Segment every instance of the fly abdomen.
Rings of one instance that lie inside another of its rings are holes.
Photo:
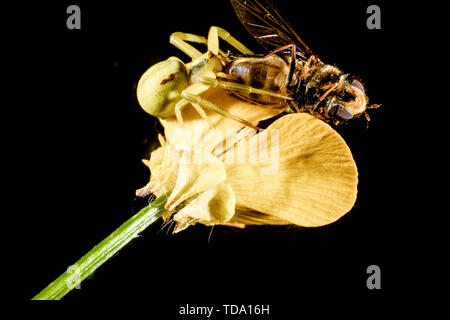
[[[229,80],[244,84],[256,88],[274,92],[285,95],[287,94],[287,84],[289,73],[289,66],[282,58],[276,55],[271,55],[264,57],[244,57],[235,59],[225,67],[225,72],[230,76]],[[280,102],[279,98],[255,94],[249,94],[239,93],[256,102],[263,104],[276,104]]]

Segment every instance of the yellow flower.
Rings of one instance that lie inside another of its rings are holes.
[[[166,218],[173,215],[173,220],[177,223],[174,231],[178,232],[195,223],[210,225],[221,224],[239,226],[254,224],[293,224],[310,227],[322,226],[336,221],[351,209],[356,199],[358,176],[357,169],[350,150],[339,134],[328,125],[310,115],[302,113],[285,115],[274,122],[265,130],[257,133],[235,121],[224,118],[211,112],[206,113],[213,123],[214,129],[194,112],[188,110],[183,113],[185,128],[180,128],[174,118],[161,119],[167,139],[160,137],[162,146],[151,154],[150,161],[145,161],[151,172],[151,178],[147,186],[137,191],[138,195],[153,193],[157,196],[171,192],[166,204],[167,213]],[[260,121],[278,114],[280,110],[254,105],[235,98],[227,91],[212,89],[205,94],[207,98],[217,104],[226,107],[229,112],[256,124]]]

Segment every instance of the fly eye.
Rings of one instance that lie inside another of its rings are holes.
[[[340,105],[336,104],[333,104],[329,109],[329,114],[341,120],[349,120],[353,118],[353,115],[344,107]]]
[[[363,92],[364,92],[364,87],[362,83],[359,79],[355,77],[351,81],[351,85],[356,88]]]

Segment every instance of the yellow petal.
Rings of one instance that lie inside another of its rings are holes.
[[[166,143],[166,141],[164,137],[160,134],[158,134],[158,139],[160,143],[161,146],[164,146]]]
[[[147,159],[141,159],[141,160],[145,166],[148,166],[146,167],[150,168],[150,161]]]
[[[172,192],[167,201],[165,208],[169,210],[173,210],[185,200],[193,196],[211,188],[214,187],[225,180],[226,175],[224,166],[222,162],[210,153],[197,148],[193,150],[182,151],[179,163],[176,182]]]
[[[151,173],[151,178],[149,183],[144,187],[136,191],[136,195],[140,196],[144,196],[151,193],[155,194],[158,197],[167,193],[172,190],[175,186],[178,172],[179,162],[177,159],[180,157],[180,152],[175,150],[172,146],[167,144],[155,150],[151,154],[150,161],[147,162]]]
[[[183,132],[179,125],[175,116],[165,118],[160,120],[165,130],[165,136],[168,142],[173,145],[185,144],[186,140],[190,141],[195,145],[202,143],[205,148],[215,145],[222,141],[230,132],[237,131],[245,126],[234,120],[226,118],[212,111],[205,109],[206,114],[214,126],[214,129],[210,127],[209,123],[203,119],[191,105],[187,105],[183,110],[182,114],[187,132]],[[214,88],[210,88],[199,96],[210,101],[234,115],[246,120],[256,126],[259,121],[273,117],[281,113],[284,110],[264,107],[247,102],[235,97],[230,91]]]
[[[224,183],[220,183],[220,184],[207,190],[194,199],[172,217],[177,223],[176,227],[174,231],[176,233],[198,222],[209,226],[228,222],[233,217],[235,210],[235,196],[233,191],[230,186]]]
[[[357,189],[357,169],[350,150],[339,134],[328,125],[306,113],[286,115],[274,122],[265,132],[267,139],[262,139],[264,135],[259,134],[248,139],[240,141],[236,146],[224,155],[227,178],[225,182],[231,186],[235,192],[237,205],[268,214],[301,226],[322,226],[333,222],[341,217],[351,209],[356,199]]]
[[[240,223],[246,225],[283,225],[292,224],[292,222],[283,219],[276,216],[271,215],[263,213],[250,209],[236,208],[234,217],[229,221],[232,223]]]

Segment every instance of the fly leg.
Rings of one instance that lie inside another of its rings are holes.
[[[208,38],[208,50],[212,52],[214,55],[218,55],[220,51],[219,46],[219,38],[225,41],[243,54],[248,55],[253,55],[254,53],[244,45],[235,38],[227,31],[221,28],[216,26],[212,26],[209,31]]]
[[[322,89],[327,89],[318,99],[318,100],[314,105],[312,109],[313,113],[320,103],[322,101],[334,90],[339,86],[339,82],[338,82],[322,87]]]
[[[300,79],[302,80],[306,80],[307,76],[309,72],[312,61],[317,60],[317,57],[313,56],[311,56],[304,65],[302,69],[302,71],[300,75]]]
[[[296,48],[295,44],[292,43],[278,48],[271,51],[264,56],[266,57],[272,55],[276,53],[281,52],[285,50],[290,49],[291,51],[291,57],[294,61],[296,54]]]

